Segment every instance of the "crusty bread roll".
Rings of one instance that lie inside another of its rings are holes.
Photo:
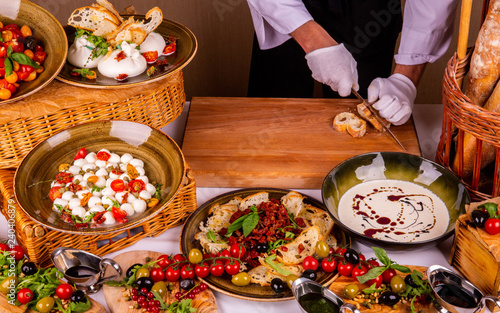
[[[491,0],[489,6],[487,15],[482,25],[477,38],[474,51],[471,60],[467,83],[465,91],[465,95],[476,105],[483,106],[492,92],[500,76],[500,0]]]
[[[360,138],[364,136],[366,132],[366,122],[354,114],[347,112],[343,112],[336,115],[333,122],[333,127],[336,131],[343,132],[348,132],[352,136],[356,138]]]
[[[362,118],[367,121],[376,129],[380,132],[382,132],[386,131],[382,124],[377,119],[366,106],[364,103],[361,103],[357,105],[357,109],[358,113],[361,117]],[[390,123],[384,119],[381,118],[384,123],[387,127],[390,127]]]

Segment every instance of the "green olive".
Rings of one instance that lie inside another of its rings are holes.
[[[231,281],[234,285],[239,286],[245,286],[249,284],[250,282],[250,277],[248,273],[246,272],[240,272],[232,277]]]
[[[142,277],[149,277],[150,275],[150,271],[146,268],[140,268],[136,270],[136,280],[137,280]]]
[[[14,277],[6,277],[0,284],[0,292],[4,293],[2,294],[6,294],[10,293],[11,289],[15,289],[18,283],[18,277],[16,276],[12,276]]]
[[[299,278],[298,276],[294,274],[291,274],[285,277],[285,281],[289,288],[292,289],[292,284],[295,280]]]
[[[43,313],[50,312],[53,307],[55,302],[53,297],[45,297],[41,299],[36,303],[36,308],[38,312]]]
[[[166,293],[167,289],[167,285],[165,281],[158,281],[152,286],[151,291],[155,291],[159,294],[162,299]]]
[[[202,252],[198,249],[194,248],[192,249],[191,249],[188,255],[188,261],[194,264],[197,264],[203,261],[203,256]]]
[[[398,294],[406,290],[406,284],[404,280],[401,276],[397,275],[396,275],[391,278],[390,285],[391,289],[393,292]]]
[[[349,284],[345,286],[343,290],[343,295],[345,299],[351,300],[355,298],[359,291],[359,289],[358,285],[354,284]]]
[[[330,249],[330,248],[326,242],[324,241],[318,241],[316,244],[316,254],[319,258],[323,258],[328,257]]]

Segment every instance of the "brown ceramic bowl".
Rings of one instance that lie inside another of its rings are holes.
[[[77,234],[104,234],[127,229],[146,221],[160,212],[174,199],[180,189],[186,170],[184,158],[180,149],[170,137],[158,130],[142,124],[125,121],[101,121],[81,124],[58,133],[37,145],[23,160],[16,172],[14,180],[14,190],[16,199],[22,211],[35,222],[52,229],[63,232]],[[156,182],[162,184],[162,193],[158,204],[152,208],[148,208],[142,213],[130,216],[128,222],[109,225],[102,225],[96,228],[83,228],[77,229],[72,225],[63,221],[58,213],[52,209],[52,202],[48,197],[50,182],[57,175],[59,163],[71,163],[78,150],[83,147],[89,152],[96,152],[103,148],[119,154],[129,153],[133,156],[144,161],[146,174],[151,182]]]
[[[51,82],[57,75],[62,68],[65,62],[68,50],[68,45],[66,35],[62,26],[59,22],[53,15],[43,8],[27,0],[21,0],[20,10],[18,16],[15,21],[0,15],[0,21],[5,25],[13,23],[19,26],[27,25],[31,28],[33,35],[40,40],[45,50],[47,57],[43,65],[44,71],[38,75],[36,79],[30,82],[21,82],[19,87],[9,100],[0,100],[0,104],[16,101],[21,99],[36,92]]]
[[[212,206],[218,203],[223,204],[228,202],[236,197],[244,198],[253,194],[264,191],[269,193],[269,199],[279,199],[291,190],[272,188],[250,188],[236,190],[220,195],[209,200],[200,206],[197,210],[193,212],[185,223],[182,230],[180,246],[183,253],[188,253],[193,248],[202,249],[198,241],[194,239],[195,234],[199,232],[199,226],[201,222],[206,222],[209,210]],[[253,283],[242,287],[234,285],[231,281],[231,276],[224,274],[219,277],[209,275],[203,279],[212,289],[233,297],[246,300],[272,302],[290,300],[295,299],[291,290],[287,288],[280,295],[273,291],[270,286],[261,286]],[[350,237],[335,225],[334,230],[334,235],[337,240],[337,246],[350,247],[351,243]],[[318,282],[324,285],[328,285],[337,278],[337,271],[330,273],[326,273],[320,272],[317,279]],[[322,203],[311,197],[305,195],[304,202],[326,211],[326,209]]]

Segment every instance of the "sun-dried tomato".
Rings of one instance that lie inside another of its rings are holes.
[[[298,251],[300,255],[305,248],[301,242],[298,246]]]
[[[126,58],[126,55],[124,51],[120,51],[116,56],[115,58],[118,62]]]
[[[104,216],[104,214],[108,211],[104,211],[100,212],[97,212],[92,219],[97,225],[99,225],[103,223],[106,219]]]

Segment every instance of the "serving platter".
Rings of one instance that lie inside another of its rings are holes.
[[[292,190],[273,188],[253,188],[241,189],[222,194],[209,200],[203,204],[189,216],[182,229],[180,243],[181,249],[184,253],[188,253],[192,248],[202,249],[198,241],[194,239],[195,234],[199,232],[199,224],[207,220],[209,209],[214,205],[218,203],[223,204],[237,197],[244,198],[258,192],[269,192],[269,199],[279,199]],[[212,289],[227,295],[240,299],[264,302],[272,302],[289,300],[294,299],[292,292],[287,287],[281,295],[276,293],[268,286],[261,286],[256,284],[252,284],[241,287],[233,284],[229,275],[225,274],[217,278],[211,274],[203,279]],[[333,234],[337,240],[337,246],[349,247],[351,243],[350,237],[335,225],[333,229]],[[320,284],[327,285],[338,277],[337,271],[330,273],[325,273],[319,272],[317,280]],[[326,210],[322,203],[315,199],[304,194],[304,204],[310,204],[321,209]]]
[[[122,294],[124,294],[123,287],[113,287],[106,285],[103,286],[103,291],[106,303],[111,313],[134,313],[141,312],[142,309],[136,309],[130,308],[132,302],[126,301]],[[122,276],[116,280],[121,280],[125,274],[127,269],[134,264],[139,263],[143,264],[147,262],[146,259],[155,260],[164,253],[143,250],[145,251],[138,250],[140,251],[130,251],[120,254],[113,258],[121,267],[123,271]],[[197,313],[217,313],[217,305],[214,295],[210,289],[206,289],[206,290],[197,295],[193,301],[193,307],[197,309]],[[179,289],[179,284],[174,282],[174,290],[166,294],[165,302],[168,303],[175,301],[174,295]],[[109,268],[110,273],[106,273],[105,275],[110,275],[113,269]]]
[[[80,76],[74,76],[70,73],[75,67],[66,61],[64,65],[56,78],[66,83],[82,87],[91,88],[127,88],[135,85],[148,83],[160,80],[184,68],[195,56],[197,49],[197,41],[195,35],[186,27],[174,21],[164,19],[155,31],[161,35],[166,39],[170,36],[177,38],[177,51],[171,55],[159,57],[159,61],[165,60],[166,64],[158,66],[155,74],[148,76],[146,72],[134,77],[130,77],[122,81],[118,81],[113,78],[106,77],[100,74],[96,67],[93,69],[97,75],[96,79],[87,79]],[[68,47],[73,44],[75,37],[75,28],[67,25],[64,28],[68,41]],[[133,15],[136,20],[145,20],[144,15]],[[127,19],[130,15],[121,16]],[[148,64],[149,69],[153,64]]]

